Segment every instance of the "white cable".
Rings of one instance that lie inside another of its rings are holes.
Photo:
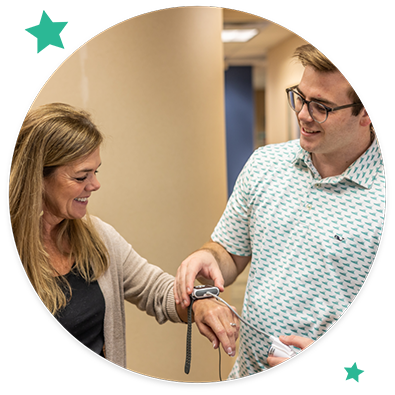
[[[259,329],[258,329],[246,321],[241,317],[238,314],[228,303],[218,296],[210,292],[206,292],[206,294],[211,295],[211,296],[225,304],[242,322],[259,333],[263,334],[265,336],[269,337],[270,340],[273,340],[274,337]]]

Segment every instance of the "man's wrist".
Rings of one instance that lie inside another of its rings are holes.
[[[220,263],[220,260],[219,255],[215,249],[208,247],[203,247],[198,250],[199,251],[206,251],[210,253],[214,258],[216,262],[219,266]]]

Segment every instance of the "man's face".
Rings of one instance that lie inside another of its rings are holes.
[[[298,115],[298,120],[301,130],[300,141],[301,147],[313,154],[315,159],[323,158],[336,160],[338,158],[349,159],[353,162],[366,148],[366,135],[363,139],[361,135],[369,132],[365,125],[370,123],[370,120],[366,120],[367,115],[363,109],[358,116],[352,116],[352,108],[343,109],[329,113],[326,121],[320,124],[314,121],[308,112],[306,103]],[[317,101],[329,107],[335,107],[350,104],[351,100],[348,96],[350,85],[340,72],[320,72],[310,66],[306,66],[301,80],[297,90],[308,101],[313,100]],[[365,140],[363,144],[361,140]]]

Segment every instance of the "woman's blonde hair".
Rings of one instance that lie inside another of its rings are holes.
[[[24,121],[17,140],[12,160],[9,190],[11,223],[16,244],[22,263],[33,286],[48,309],[54,314],[66,306],[65,285],[70,289],[66,280],[55,271],[43,246],[41,227],[41,218],[44,178],[51,177],[55,169],[81,159],[95,151],[103,141],[103,137],[91,120],[89,114],[66,104],[54,103],[29,111]],[[67,240],[70,247],[69,254],[75,261],[75,267],[87,282],[95,280],[109,267],[106,248],[91,223],[88,213],[83,219],[64,219],[57,227],[57,246],[62,253],[63,240]]]

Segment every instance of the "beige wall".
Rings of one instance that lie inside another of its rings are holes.
[[[267,70],[266,93],[266,144],[278,143],[288,141],[290,136],[290,124],[293,120],[294,115],[290,112],[286,96],[285,89],[300,82],[304,67],[291,58],[295,49],[299,46],[307,43],[298,36],[295,35],[269,50],[267,56]]]
[[[222,47],[220,35],[222,27],[222,14],[220,9],[191,7],[160,11],[141,16],[117,25],[93,39],[70,57],[51,78],[37,97],[34,106],[55,101],[64,102],[87,109],[107,138],[102,150],[102,165],[99,172],[101,190],[94,195],[89,204],[89,211],[113,225],[134,247],[142,256],[173,274],[183,259],[207,241],[226,204],[226,185]],[[210,343],[194,327],[191,372],[187,377],[184,373],[186,326],[167,323],[160,327],[154,320],[127,303],[127,358],[129,368],[140,373],[171,380],[188,381],[218,381],[218,352],[213,350]],[[226,377],[234,360],[222,353],[222,376]]]
[[[207,241],[226,204],[226,164],[224,118],[223,51],[220,35],[222,28],[222,10],[217,8],[189,7],[164,10],[137,17],[117,25],[94,38],[72,55],[53,75],[39,94],[33,106],[56,101],[68,103],[88,110],[106,137],[102,150],[102,165],[98,174],[102,187],[90,200],[89,211],[111,224],[127,239],[140,254],[173,275],[183,259]],[[161,326],[153,319],[126,302],[127,340],[127,363],[130,370],[152,376],[177,381],[218,381],[218,354],[194,326],[191,374],[184,375],[186,326],[167,323]],[[295,35],[269,51],[267,58],[266,100],[266,143],[276,143],[288,140],[289,111],[284,88],[299,82],[303,68],[290,59],[295,48],[305,42]],[[223,296],[241,310],[248,270],[240,278]],[[235,361],[222,353],[222,377],[226,377]]]

